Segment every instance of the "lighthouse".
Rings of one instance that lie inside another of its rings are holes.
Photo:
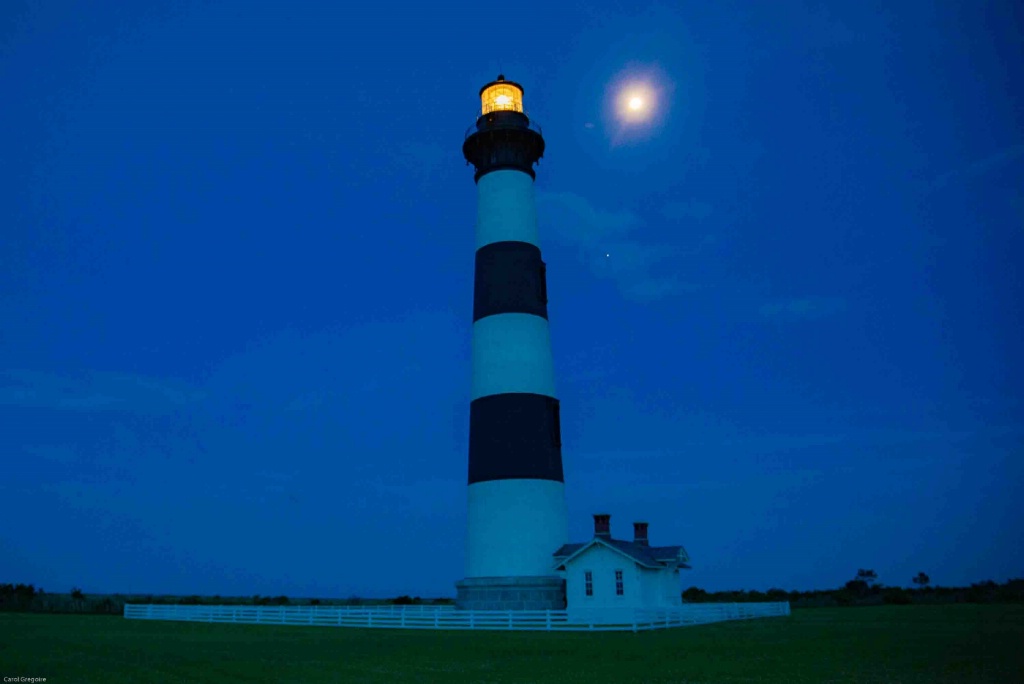
[[[556,397],[547,305],[546,273],[538,238],[533,169],[546,148],[539,126],[530,121],[523,108],[523,87],[500,76],[480,90],[481,112],[464,140],[463,155],[475,169],[477,205],[472,341],[472,379],[469,428],[468,505],[465,578],[456,583],[458,608],[482,610],[559,610],[565,607],[564,581],[554,569],[553,555],[568,539],[561,447],[559,403]]]

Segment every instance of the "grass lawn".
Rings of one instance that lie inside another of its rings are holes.
[[[137,621],[108,616],[0,613],[0,677],[46,677],[47,684],[233,682],[299,683],[372,682],[488,682],[622,684],[634,682],[713,683],[765,682],[787,684],[836,682],[897,683],[992,682],[1002,684],[1024,683],[1024,605],[938,605],[796,610],[791,617],[732,622],[641,633],[603,633],[449,632]]]

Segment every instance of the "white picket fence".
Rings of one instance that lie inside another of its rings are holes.
[[[658,610],[637,610],[630,614],[602,620],[598,614],[573,613],[565,611],[457,611],[451,606],[383,606],[362,607],[340,606],[303,606],[155,605],[125,604],[124,618],[135,619],[229,623],[332,626],[370,628],[472,630],[553,631],[640,631],[723,621],[790,615],[788,602],[777,603],[690,604]]]
[[[679,608],[637,610],[637,621],[653,626],[648,628],[670,627],[769,617],[783,617],[791,615],[789,602],[774,602],[770,603],[707,603],[687,604]]]

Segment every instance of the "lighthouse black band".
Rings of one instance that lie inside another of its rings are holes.
[[[506,313],[525,313],[547,318],[546,270],[539,247],[528,243],[515,241],[493,242],[476,251],[473,322],[487,316]]]
[[[479,398],[471,402],[470,414],[469,465],[469,484],[484,481],[510,479],[542,479],[564,482],[562,469],[559,403],[557,399],[543,395],[526,393],[505,393]]]

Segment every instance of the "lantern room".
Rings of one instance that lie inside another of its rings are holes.
[[[503,75],[498,75],[496,80],[484,86],[480,91],[481,103],[481,116],[498,111],[511,111],[523,113],[523,89],[519,84],[505,80]]]
[[[528,118],[523,107],[523,88],[520,84],[506,80],[500,73],[495,80],[480,88],[481,112],[474,124],[468,128],[463,145],[463,153],[468,163],[476,167],[475,180],[479,181],[481,177],[492,171],[516,169],[536,178],[532,166],[543,156],[544,142],[539,126]]]

